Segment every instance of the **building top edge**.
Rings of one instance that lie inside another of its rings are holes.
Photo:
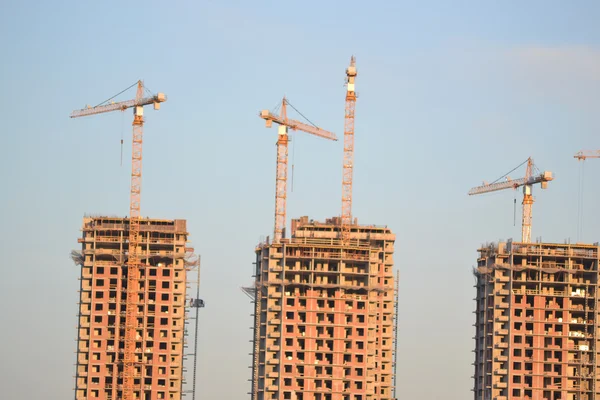
[[[126,230],[129,226],[129,217],[121,217],[99,216],[91,217],[87,216],[83,218],[83,230]],[[170,220],[145,217],[140,219],[140,229],[143,231],[163,231],[174,232],[182,234],[188,234],[187,229],[187,221],[183,219]]]
[[[338,229],[341,225],[341,217],[334,217],[328,218],[324,221],[319,221],[311,219],[307,216],[303,216],[292,220],[292,225],[297,229],[307,229],[310,227],[322,227]],[[357,219],[355,218],[352,223],[348,225],[350,229],[369,230],[382,230],[391,233],[391,229],[387,225],[365,224],[359,224]]]
[[[84,216],[84,220],[110,220],[129,221],[129,217],[127,216],[122,217],[122,216],[103,215],[99,215],[85,214]],[[171,219],[159,218],[141,217],[140,219],[141,221],[160,222],[173,223],[176,221],[186,221],[186,219]]]
[[[478,250],[480,260],[487,257],[518,255],[526,255],[550,257],[571,257],[598,258],[600,247],[596,244],[588,244],[578,243],[574,244],[566,243],[525,243],[508,241],[506,242],[490,243],[482,245]]]
[[[527,243],[508,240],[508,241],[489,242],[481,245],[478,250],[484,250],[497,249],[501,247],[511,246],[521,248],[588,248],[598,248],[600,243],[565,243],[543,242]]]

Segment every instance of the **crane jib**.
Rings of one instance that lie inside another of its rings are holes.
[[[284,125],[293,130],[297,130],[305,132],[316,136],[335,141],[338,141],[337,136],[333,133],[320,128],[309,125],[296,120],[290,119],[284,119],[269,112],[265,110],[258,114],[263,119],[274,122],[280,125]]]
[[[546,171],[540,175],[531,177],[527,180],[523,178],[485,185],[480,186],[472,188],[468,193],[468,195],[473,195],[485,193],[512,188],[515,189],[521,186],[547,182],[553,180],[552,174]]]
[[[134,99],[121,102],[114,103],[102,105],[97,106],[73,111],[70,117],[73,118],[121,110],[123,111],[129,108],[137,106],[141,106],[158,103],[166,101],[166,96],[160,92],[159,94],[151,97],[148,97],[137,100]]]

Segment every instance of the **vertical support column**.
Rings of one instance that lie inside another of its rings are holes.
[[[343,309],[341,306],[341,292],[339,288],[335,292],[333,300],[334,302],[334,326],[333,351],[333,356],[332,360],[334,365],[333,367],[332,400],[343,400],[343,395],[342,394],[344,386],[343,380],[344,376],[344,371],[343,364],[345,349],[345,328],[346,324],[344,319]],[[343,260],[340,261],[340,270],[343,268],[341,267]],[[329,296],[327,300],[331,300]]]
[[[374,289],[377,299],[377,305],[378,311],[377,316],[378,320],[377,325],[377,350],[378,358],[376,362],[377,364],[378,384],[377,389],[379,398],[383,398],[385,396],[381,393],[382,391],[383,381],[382,377],[383,373],[383,332],[384,320],[386,316],[384,308],[384,292],[385,288],[384,281],[385,283],[384,264],[380,262],[377,266],[378,270],[378,280]],[[381,254],[383,251],[379,249],[378,253]]]
[[[484,342],[483,357],[482,361],[483,365],[482,379],[483,397],[484,399],[491,398],[491,382],[488,382],[488,370],[490,375],[493,373],[492,363],[488,356],[489,353],[490,358],[493,351],[493,347],[496,345],[493,333],[488,331],[488,319],[494,317],[494,306],[495,308],[494,298],[490,293],[493,289],[490,284],[489,278],[489,274],[485,274],[481,277],[484,281],[484,294],[485,310],[483,322],[484,332]],[[490,387],[488,390],[488,384],[489,383]],[[490,340],[488,343],[488,337]]]
[[[277,385],[277,392],[279,397],[282,398],[283,394],[282,386],[284,386],[282,377],[283,373],[283,361],[285,353],[283,351],[284,345],[283,341],[284,329],[284,319],[285,313],[284,313],[286,301],[286,291],[288,287],[285,284],[285,276],[287,267],[286,262],[286,245],[283,244],[280,250],[282,255],[281,262],[281,277],[278,279],[282,294],[281,299],[281,307],[278,313],[280,338],[278,339],[280,344],[278,354],[279,363],[278,364],[278,375],[276,379]]]
[[[545,297],[540,295],[535,295],[533,307],[534,308],[533,337],[533,369],[532,386],[536,389],[533,389],[533,399],[535,400],[542,399],[543,395],[544,379],[544,340],[545,338],[544,319],[545,321],[544,312],[546,305]]]
[[[507,366],[508,366],[507,385],[506,390],[508,399],[512,395],[513,381],[512,376],[513,365],[512,362],[514,349],[513,345],[514,343],[513,328],[513,316],[515,312],[515,297],[513,287],[513,260],[512,251],[511,251],[509,266],[508,270],[502,270],[501,274],[502,278],[508,275],[508,279],[505,278],[501,279],[498,276],[495,283],[504,287],[506,284],[506,288],[508,291],[508,297],[509,307],[506,311],[507,326],[508,332],[508,338],[509,344],[508,349],[502,349],[502,353],[506,356]]]
[[[394,307],[393,328],[393,333],[394,337],[393,342],[393,350],[394,354],[393,359],[393,398],[397,399],[397,372],[398,358],[397,360],[398,352],[398,332],[399,300],[399,276],[400,272],[397,269],[395,277]]]
[[[599,272],[599,246],[592,250],[595,254],[595,259],[592,264],[592,272],[595,276],[591,283],[594,285],[594,298],[593,321],[593,331],[592,346],[593,352],[590,352],[592,359],[592,370],[591,372],[593,377],[592,398],[596,398],[600,394],[598,391],[598,358],[600,351],[599,347],[600,342],[599,331],[599,321],[598,316],[600,304],[599,303],[600,299],[598,294]]]
[[[317,331],[317,318],[315,310],[317,309],[317,299],[319,292],[311,287],[306,290],[306,321],[307,321],[305,333],[305,385],[306,391],[304,394],[306,400],[314,400],[315,396],[313,391],[316,390],[315,380],[317,376],[315,367],[316,357],[315,353],[316,349],[316,341],[318,336]],[[311,280],[314,282],[314,259],[310,259]]]

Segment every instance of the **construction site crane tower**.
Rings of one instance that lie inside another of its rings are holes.
[[[277,158],[276,177],[276,195],[275,218],[273,242],[278,244],[283,236],[286,224],[287,188],[287,180],[288,144],[290,140],[288,136],[288,129],[302,131],[329,140],[338,141],[335,134],[312,125],[307,124],[291,119],[287,118],[287,105],[293,107],[284,96],[281,105],[279,117],[268,110],[262,110],[258,115],[265,120],[266,127],[271,127],[273,123],[278,124]]]
[[[355,90],[355,80],[357,73],[354,56],[351,56],[350,64],[346,71],[346,103],[345,108],[344,141],[343,171],[342,182],[342,208],[341,223],[342,239],[345,240],[349,239],[350,227],[352,223],[352,196],[353,174],[354,146],[354,133],[355,107],[357,96]]]
[[[531,233],[532,207],[534,200],[532,194],[532,185],[540,182],[542,190],[547,188],[547,182],[553,180],[552,172],[546,171],[534,176],[533,173],[534,164],[532,158],[526,160],[527,165],[525,178],[511,180],[508,176],[505,182],[497,182],[489,184],[484,183],[484,185],[472,188],[467,195],[474,195],[492,192],[511,188],[516,189],[523,186],[523,200],[522,204],[523,208],[522,215],[522,243],[531,243]]]
[[[139,278],[140,270],[143,266],[139,253],[140,235],[140,215],[142,168],[143,130],[144,121],[143,114],[143,107],[152,104],[155,110],[160,109],[160,103],[166,101],[166,97],[162,92],[150,97],[143,97],[144,91],[143,83],[140,79],[137,83],[136,99],[121,102],[105,104],[73,111],[70,117],[75,118],[115,111],[123,111],[129,108],[133,108],[132,161],[130,196],[129,236],[128,246],[127,271],[126,305],[125,314],[125,347],[122,360],[123,370],[123,379],[122,400],[135,400],[135,358],[137,326],[137,292],[135,287]]]

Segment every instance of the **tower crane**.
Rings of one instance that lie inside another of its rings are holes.
[[[265,120],[266,127],[270,128],[274,122],[279,125],[278,130],[277,153],[276,184],[276,196],[275,217],[274,234],[273,243],[279,243],[282,237],[285,228],[286,220],[287,184],[287,175],[288,143],[290,140],[288,136],[288,129],[302,131],[329,140],[338,141],[335,134],[326,130],[291,119],[287,118],[287,105],[293,107],[284,96],[281,105],[279,117],[268,110],[262,110],[258,115]]]
[[[127,269],[127,279],[125,319],[125,347],[122,360],[123,370],[123,379],[122,400],[135,400],[135,358],[137,326],[137,293],[136,288],[139,278],[139,271],[143,266],[141,262],[140,251],[138,247],[140,243],[140,221],[141,217],[140,210],[141,194],[143,127],[144,123],[143,112],[143,107],[152,104],[155,110],[160,109],[160,103],[166,101],[166,96],[162,93],[143,98],[144,90],[143,83],[140,79],[137,83],[136,99],[121,102],[105,104],[73,111],[70,117],[75,118],[115,111],[122,111],[133,107],[132,162],[130,196],[130,212]]]
[[[342,188],[342,206],[341,225],[342,239],[345,240],[349,239],[350,227],[352,223],[352,196],[353,174],[354,142],[354,125],[355,107],[357,96],[355,90],[355,80],[357,73],[354,56],[351,56],[350,64],[346,71],[346,85],[347,89],[346,94],[345,117],[344,130],[344,150],[343,165]]]
[[[574,155],[574,158],[578,159],[578,161],[584,161],[588,158],[600,158],[600,150],[581,150]]]
[[[532,159],[529,157],[526,161],[527,164],[525,177],[520,179],[512,180],[507,176],[505,182],[495,182],[490,184],[484,183],[484,185],[472,188],[467,195],[475,195],[512,188],[514,189],[523,186],[522,237],[522,243],[531,243],[531,230],[532,208],[534,200],[532,194],[532,185],[540,183],[542,189],[546,189],[549,181],[553,180],[552,172],[546,171],[537,175],[533,175],[534,164]]]

